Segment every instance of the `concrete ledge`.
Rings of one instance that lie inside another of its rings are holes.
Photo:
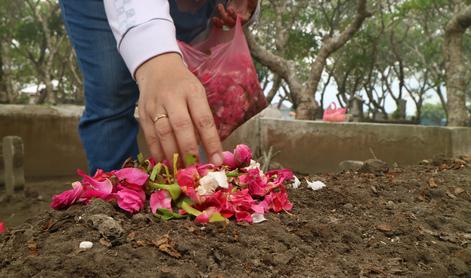
[[[309,173],[336,170],[339,162],[345,160],[364,160],[372,157],[370,147],[377,157],[390,163],[396,162],[402,165],[410,164],[439,155],[451,156],[471,155],[471,128],[454,128],[405,125],[389,125],[365,123],[330,123],[311,121],[298,121],[259,117],[255,117],[237,130],[223,144],[226,149],[232,149],[236,144],[245,143],[257,150],[268,150],[270,146],[281,153],[274,160],[296,171]],[[25,176],[32,177],[72,175],[78,167],[86,170],[86,159],[79,138],[77,128],[79,117],[83,108],[78,106],[59,106],[55,107],[11,105],[0,105],[0,138],[10,135],[23,137],[25,152]],[[147,153],[142,135],[139,140],[142,151]]]
[[[23,138],[25,159],[24,164],[25,177],[57,176],[74,175],[77,168],[86,169],[86,159],[79,138],[77,127],[82,108],[77,106],[57,107],[13,105],[0,105],[0,138],[7,136],[18,136]]]
[[[469,153],[469,146],[471,142],[471,136],[466,132],[471,129],[455,130],[455,141],[467,145],[468,149],[462,147],[453,151],[451,136],[452,132],[448,128],[405,125],[391,125],[364,123],[329,123],[313,121],[291,121],[263,118],[260,121],[262,149],[266,149],[270,146],[281,152],[275,160],[285,166],[307,173],[335,170],[340,162],[344,160],[365,160],[373,157],[372,152],[379,158],[390,163],[395,162],[401,165],[412,164],[424,159],[440,155],[450,156],[455,155]]]

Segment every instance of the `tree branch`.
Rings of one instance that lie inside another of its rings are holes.
[[[339,35],[335,37],[329,38],[323,43],[315,60],[311,66],[311,71],[310,76],[307,83],[308,91],[313,91],[317,86],[319,82],[319,77],[320,77],[325,66],[326,60],[330,55],[346,44],[361,27],[365,19],[373,15],[367,10],[367,0],[358,0],[357,8],[357,12],[353,20],[344,31],[342,31]]]

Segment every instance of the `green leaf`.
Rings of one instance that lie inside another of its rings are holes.
[[[171,178],[169,169],[167,165],[163,164],[164,169],[166,174],[167,182],[170,183],[171,183]]]
[[[184,162],[186,166],[189,166],[194,164],[197,163],[197,157],[194,155],[190,154],[186,154],[184,158]]]
[[[175,183],[173,184],[167,185],[167,189],[166,189],[170,194],[172,198],[174,201],[176,200],[180,197],[181,193],[181,189],[179,185]]]
[[[144,161],[144,157],[142,153],[139,153],[137,156],[137,158],[139,165],[142,165]]]
[[[168,191],[173,200],[177,200],[180,196],[181,194],[181,190],[179,185],[177,184],[162,184],[153,182],[149,182],[149,186],[153,189],[160,189]]]
[[[238,169],[236,169],[232,171],[227,173],[226,174],[227,177],[238,177],[239,175],[240,174]]]
[[[209,222],[211,223],[216,222],[226,222],[227,220],[226,218],[219,213],[215,213],[209,218]]]
[[[158,208],[156,215],[160,217],[162,219],[166,221],[173,219],[179,219],[187,217],[185,215],[181,215],[164,208],[160,208],[159,210]]]
[[[151,160],[146,160],[145,159],[144,164],[146,168],[147,169],[145,169],[148,174],[153,168],[151,168],[151,164],[152,165],[150,161]]]
[[[183,201],[181,207],[181,208],[189,214],[195,216],[199,216],[202,212],[198,210],[191,207],[189,203],[185,201]]]
[[[150,180],[153,181],[154,181],[158,174],[160,174],[161,169],[163,164],[159,163],[155,165],[150,176]]]
[[[177,170],[178,158],[178,156],[179,158],[178,153],[175,153],[173,156],[173,177],[176,178],[177,174]]]

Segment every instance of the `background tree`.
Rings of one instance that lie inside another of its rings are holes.
[[[341,32],[333,28],[327,29],[328,33],[322,34],[317,55],[313,55],[313,51],[309,51],[309,55],[305,57],[303,62],[308,64],[309,68],[307,78],[303,79],[296,67],[296,62],[282,54],[276,52],[277,49],[270,49],[260,44],[251,32],[247,32],[248,41],[254,56],[264,65],[268,67],[271,71],[280,76],[285,80],[292,95],[293,105],[295,106],[297,119],[313,119],[319,106],[315,100],[315,95],[323,72],[329,56],[347,43],[360,28],[364,20],[371,15],[367,10],[366,0],[358,0],[354,9],[355,13],[353,17],[347,25],[344,20],[338,20],[333,16],[331,22],[339,22],[336,27],[345,26]],[[276,21],[276,24],[272,30],[276,33],[291,29],[289,28],[294,25],[288,22],[293,19],[304,18],[299,14],[302,9],[305,12],[316,12],[321,9],[319,5],[333,5],[337,10],[348,11],[353,7],[348,7],[351,1],[322,1],[313,5],[311,0],[308,6],[306,1],[288,1],[274,0],[270,2],[281,21]],[[308,31],[315,32],[312,29],[312,20],[308,23],[302,20],[298,20],[294,24],[301,33]],[[339,19],[343,19],[346,14],[341,14]],[[274,44],[276,44],[278,38],[276,38]]]
[[[466,69],[466,64],[463,53],[463,39],[466,29],[471,26],[471,6],[466,6],[462,3],[456,3],[455,8],[455,14],[448,23],[445,28],[444,54],[445,58],[446,82],[448,97],[448,116],[449,114],[448,124],[454,126],[466,126],[469,120],[469,112],[466,106],[466,97],[467,79],[469,70]]]

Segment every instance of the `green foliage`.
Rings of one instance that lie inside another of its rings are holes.
[[[1,46],[0,65],[2,69],[0,81],[0,102],[6,92],[9,96],[6,102],[23,103],[27,97],[18,93],[23,88],[33,84],[43,84],[47,83],[46,72],[50,75],[51,80],[56,80],[60,84],[53,93],[60,102],[74,103],[82,101],[81,88],[81,80],[77,77],[78,67],[73,56],[73,52],[66,36],[57,1],[10,0],[8,1],[0,1],[0,42]],[[46,33],[42,22],[44,22],[49,33]],[[52,59],[52,64],[48,65],[49,55]],[[49,49],[48,40],[54,49]]]
[[[422,106],[421,120],[423,124],[432,125],[443,125],[446,118],[445,112],[440,104],[433,104],[427,103]]]

